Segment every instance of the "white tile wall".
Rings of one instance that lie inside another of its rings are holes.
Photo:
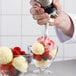
[[[0,35],[20,35],[21,33],[21,16],[15,15],[17,16],[13,15],[2,15],[1,17],[0,15],[1,19],[1,30],[0,31],[1,31]]]
[[[12,46],[12,48],[16,46],[20,46],[21,48],[21,37],[8,36],[2,36],[4,37],[0,37],[1,43],[0,41],[1,45],[2,46],[6,46],[11,48]]]
[[[30,16],[24,15],[26,16],[23,16],[22,29],[22,34],[25,35],[41,35],[43,30],[43,27],[42,27],[38,25],[37,24],[35,20],[32,20],[34,19]]]
[[[1,15],[2,7],[1,9],[2,5],[2,1],[0,0],[0,13]]]
[[[64,3],[65,7],[65,11],[72,13],[74,13],[75,15],[76,11],[76,0],[65,0],[65,5]]]
[[[27,52],[26,43],[27,45],[31,44],[36,41],[37,37],[41,36],[43,32],[44,28],[43,26],[39,26],[36,22],[37,21],[34,21],[30,13],[31,4],[30,6],[29,1],[31,0],[0,0],[0,45],[5,46],[12,47],[17,46],[21,46],[23,50],[26,50]],[[55,61],[61,60],[66,59],[64,60],[71,59],[76,59],[76,50],[75,52],[76,46],[75,48],[76,44],[64,44],[60,43],[57,37],[56,38],[56,34],[54,28],[55,27],[48,27],[49,31],[50,38],[54,40],[58,46],[59,48],[59,50],[56,58]],[[75,0],[71,1],[73,0],[60,0],[63,8],[63,10],[73,13],[76,13],[76,4],[75,6],[76,1]]]
[[[22,29],[22,34],[25,35],[40,35],[44,33],[44,26],[42,26],[38,25],[36,21],[34,20],[33,20],[32,16],[25,15],[23,16]],[[49,36],[50,35],[56,35],[54,28],[55,27],[48,27]]]
[[[2,2],[2,14],[21,14],[21,0],[1,0]]]
[[[23,14],[30,15],[31,15],[30,12],[31,5],[30,4],[30,0],[23,0]]]
[[[76,44],[65,44],[64,47],[65,47],[64,54],[65,52],[64,57],[68,57],[66,58],[71,57],[73,58],[76,57]]]

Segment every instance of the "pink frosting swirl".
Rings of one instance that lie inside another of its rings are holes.
[[[43,45],[45,49],[45,51],[50,51],[56,48],[56,46],[55,42],[48,37],[42,37],[44,36],[40,37],[36,40]]]

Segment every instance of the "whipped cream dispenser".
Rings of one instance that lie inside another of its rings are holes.
[[[53,18],[57,17],[56,10],[57,12],[57,8],[53,5],[53,0],[35,0],[38,2],[42,5],[42,8],[44,8],[44,11],[49,14],[50,18],[51,17],[55,17]],[[47,25],[49,25],[49,23],[46,23],[45,26],[44,36],[47,36],[48,32]],[[50,22],[53,22],[52,18],[50,20]]]

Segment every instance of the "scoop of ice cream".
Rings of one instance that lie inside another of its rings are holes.
[[[56,56],[57,50],[56,48],[49,52],[49,53],[52,57],[53,58]]]
[[[45,60],[37,61],[36,59],[35,64],[37,67],[45,67],[49,66],[51,62],[49,61],[51,60]]]
[[[40,43],[37,42],[33,44],[32,47],[32,51],[35,55],[36,54],[42,55],[44,52],[44,46]]]
[[[23,72],[27,72],[28,66],[28,64],[25,58],[26,57],[20,56],[16,57],[15,57],[12,63],[12,64],[18,71]]]
[[[50,51],[54,49],[55,47],[56,49],[56,45],[55,42],[48,37],[40,37],[36,40],[43,45],[45,49],[45,51]]]
[[[13,53],[12,55],[11,49],[10,49],[7,47],[0,47],[0,64],[7,64],[11,62],[13,58]]]

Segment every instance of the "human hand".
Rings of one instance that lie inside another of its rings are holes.
[[[49,21],[50,19],[49,15],[45,12],[44,13],[44,9],[40,7],[42,6],[37,2],[33,0],[31,0],[30,5],[31,3],[32,7],[30,11],[35,21],[36,20],[38,21],[36,22],[40,25],[43,25],[47,23],[48,21],[49,23],[50,24],[48,25],[53,26],[53,25],[61,29],[66,35],[71,36],[73,35],[74,30],[72,21],[68,15],[62,11],[61,5],[59,0],[53,0],[53,4],[57,9],[57,11],[58,17],[52,19],[54,19],[54,22],[51,22]],[[35,9],[35,7],[36,7],[36,8]]]

